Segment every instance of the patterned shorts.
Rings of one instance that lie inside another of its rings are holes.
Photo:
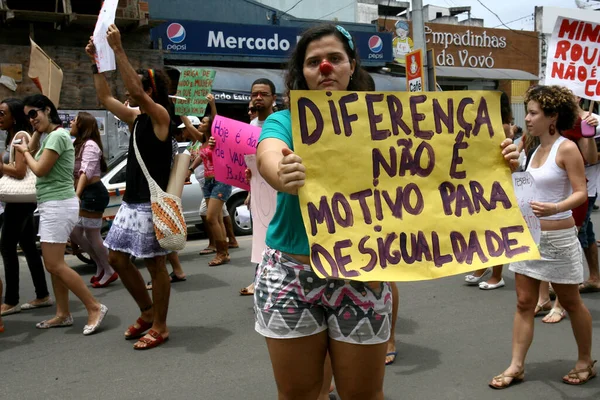
[[[392,297],[389,282],[363,282],[320,278],[314,273],[309,265],[302,264],[273,249],[267,248],[263,254],[263,260],[256,270],[254,304],[256,321],[255,328],[257,332],[266,337],[278,339],[297,338],[313,335],[327,330],[330,339],[355,344],[378,344],[386,342],[389,338],[391,323]]]
[[[111,250],[127,253],[141,259],[146,258],[151,258],[168,254],[169,252],[161,247],[156,237],[152,220],[151,203],[129,204],[123,201],[115,217],[109,232],[103,244]]]

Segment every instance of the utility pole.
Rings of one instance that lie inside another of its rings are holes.
[[[413,41],[414,49],[422,49],[424,57],[423,62],[423,66],[426,71],[428,66],[427,61],[427,54],[425,32],[424,28],[423,7],[422,0],[412,0],[412,8],[411,12],[412,28]],[[425,74],[425,90],[435,90],[435,88],[430,88],[429,85],[427,74]]]

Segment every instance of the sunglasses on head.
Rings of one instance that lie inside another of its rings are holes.
[[[37,116],[39,111],[43,111],[40,109],[31,109],[27,114],[28,118],[31,119],[35,119]]]

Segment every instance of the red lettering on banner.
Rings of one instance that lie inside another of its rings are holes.
[[[561,24],[558,35],[559,38],[563,38],[568,35],[568,39],[573,39],[578,25],[578,21],[571,21],[567,19],[564,19]]]

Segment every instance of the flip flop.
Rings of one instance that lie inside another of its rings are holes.
[[[164,338],[161,334],[154,330],[151,330],[146,334],[151,336],[154,340],[144,337],[140,338],[140,340],[134,344],[134,350],[146,350],[154,348],[158,346],[167,341],[169,337]],[[137,345],[141,343],[145,346]]]
[[[385,363],[386,366],[389,365],[393,364],[395,362],[398,352],[399,351],[394,351],[396,352],[390,352],[386,354],[386,358],[390,356],[393,356],[393,359]]]
[[[187,280],[187,278],[185,277],[181,277],[183,278],[178,277],[173,271],[169,276],[170,276],[171,283],[182,282]]]
[[[579,285],[579,292],[582,293],[595,293],[600,292],[600,288],[597,287],[589,281],[587,281]]]
[[[237,243],[233,244],[233,245],[228,243],[228,248],[233,249],[239,248],[239,244]]]
[[[544,318],[545,319],[550,317],[555,314],[559,315],[561,318],[557,321],[546,321],[542,320],[542,322],[550,324],[553,324],[561,322],[564,318],[566,314],[566,312],[564,309],[560,310],[556,308],[553,307],[550,311]]]

